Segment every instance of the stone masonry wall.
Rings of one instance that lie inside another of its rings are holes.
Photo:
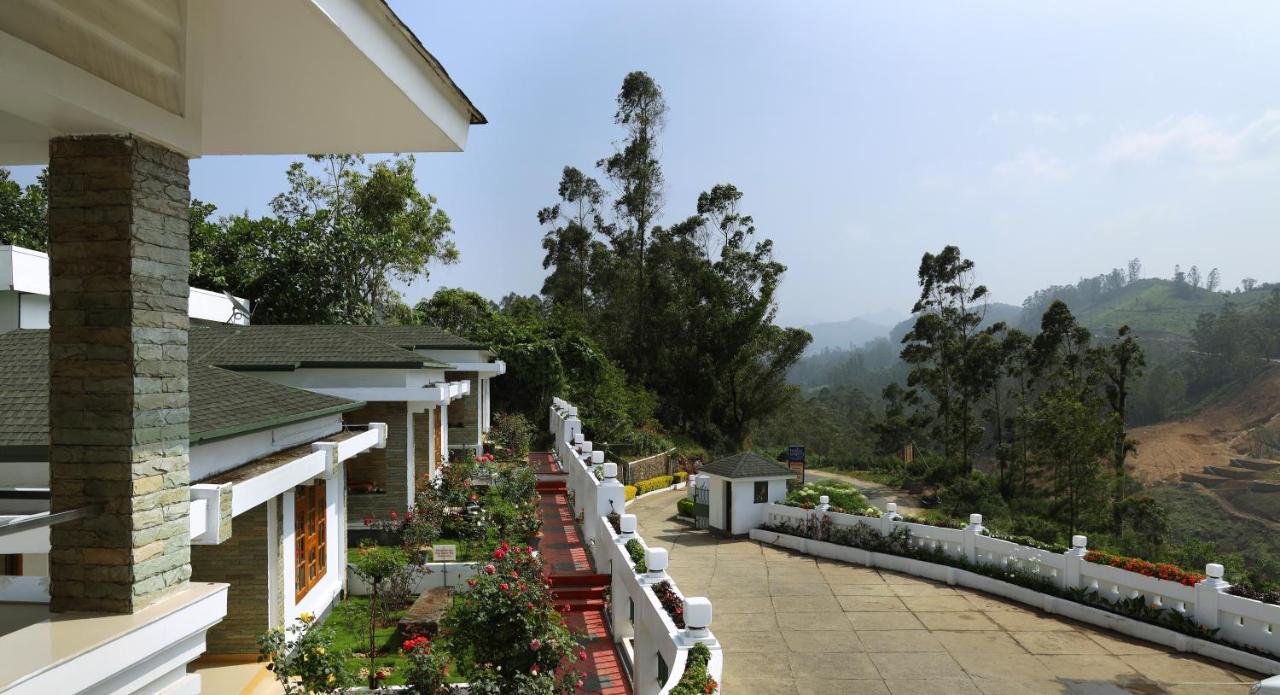
[[[95,505],[103,510],[96,518],[52,526],[50,562],[52,610],[132,612],[186,585],[189,577],[187,319],[189,261],[187,208],[189,201],[188,162],[181,154],[127,135],[54,138],[50,143],[49,212],[51,290],[50,333],[50,465],[53,512]]]
[[[234,518],[231,538],[218,545],[196,545],[191,548],[192,579],[199,581],[230,583],[227,616],[207,632],[208,652],[218,654],[257,654],[256,637],[268,628],[268,542],[267,502]]]
[[[480,383],[478,375],[474,372],[445,372],[446,380],[451,382],[465,380],[470,382],[470,393],[448,404],[448,439],[451,447],[466,445],[474,446],[480,440],[479,421]]]
[[[361,454],[346,462],[347,481],[374,479],[385,490],[385,494],[348,494],[348,518],[355,523],[367,516],[385,518],[391,511],[404,512],[407,507],[407,473],[406,468],[408,439],[407,426],[407,409],[405,402],[374,402],[344,415],[344,421],[349,424],[366,424],[372,422],[385,422],[388,428],[385,449],[373,449]]]

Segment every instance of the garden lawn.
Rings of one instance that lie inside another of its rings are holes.
[[[369,596],[351,596],[337,604],[324,624],[333,630],[334,638],[330,648],[354,654],[367,654],[369,641],[368,628]],[[404,685],[409,660],[401,654],[401,644],[409,638],[399,633],[397,622],[406,612],[407,608],[391,612],[392,625],[375,628],[375,636],[378,647],[377,667],[389,666],[392,670],[385,683],[389,685]],[[465,682],[462,672],[450,658],[448,682]],[[368,667],[368,659],[351,657],[347,662],[353,673],[358,673],[359,669]],[[443,649],[445,644],[432,640],[433,649]],[[365,684],[363,679],[358,679],[361,686]]]

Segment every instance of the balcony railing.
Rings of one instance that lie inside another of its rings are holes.
[[[596,451],[585,437],[573,406],[557,398],[550,411],[550,428],[555,437],[555,451],[560,467],[568,474],[568,488],[573,493],[575,518],[581,519],[583,536],[591,551],[596,568],[611,574],[611,626],[614,639],[625,647],[621,651],[629,661],[634,691],[640,695],[656,695],[669,692],[682,678],[690,650],[697,644],[703,643],[712,651],[708,670],[718,683],[722,681],[723,657],[719,644],[709,629],[712,614],[710,601],[703,597],[685,598],[673,578],[666,574],[666,550],[646,548],[647,572],[637,573],[624,544],[631,539],[645,542],[636,531],[636,517],[624,513],[623,485],[616,478],[616,464],[606,463],[602,452]],[[684,628],[677,627],[652,588],[665,580],[684,603]],[[596,464],[603,464],[604,480],[598,480],[591,469]],[[620,532],[616,532],[609,520],[610,513],[618,513]]]

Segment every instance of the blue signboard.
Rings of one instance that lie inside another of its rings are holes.
[[[800,445],[792,445],[787,448],[787,462],[805,462],[805,447]]]

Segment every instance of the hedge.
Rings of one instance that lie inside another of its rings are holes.
[[[624,501],[629,501],[633,499],[637,496],[637,490],[636,486],[626,485],[624,488]]]
[[[695,505],[692,499],[684,497],[677,500],[677,510],[679,515],[687,517],[693,517],[695,513],[694,510]]]

